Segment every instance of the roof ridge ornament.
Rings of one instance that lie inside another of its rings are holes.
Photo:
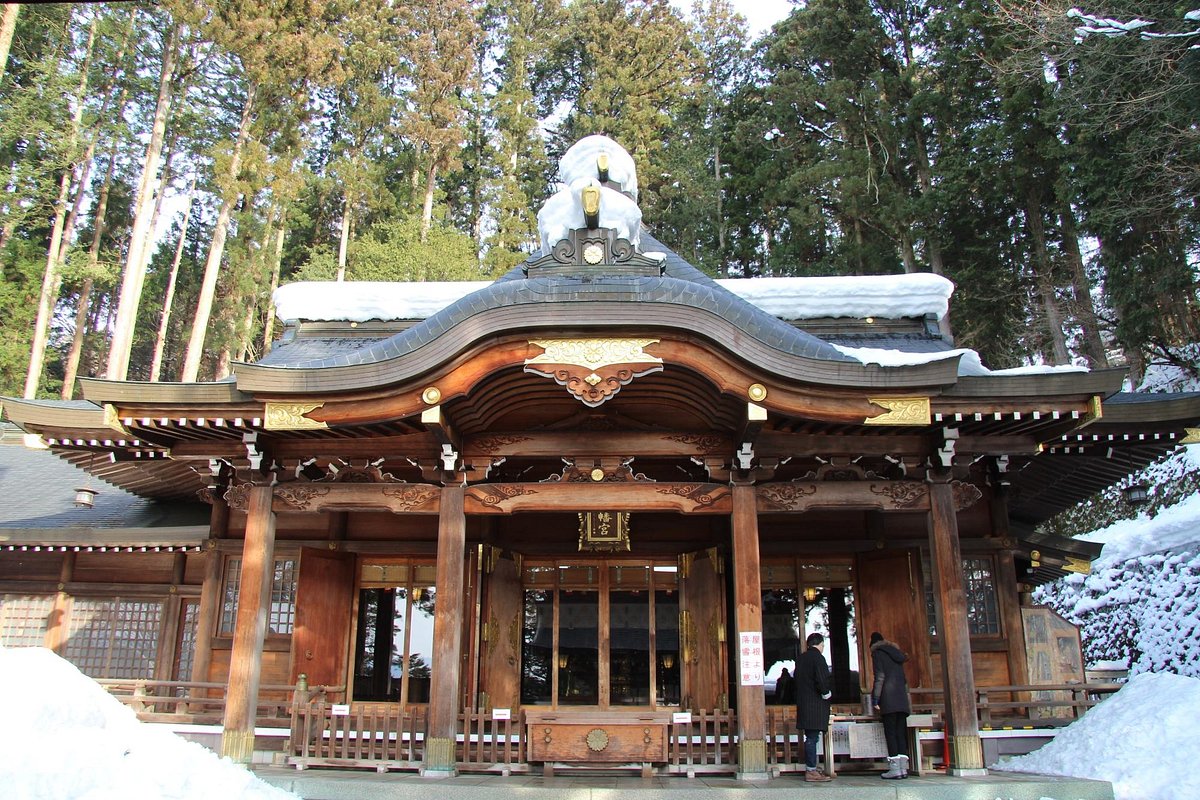
[[[662,276],[665,260],[640,253],[641,210],[638,206],[636,169],[632,157],[618,144],[606,136],[587,136],[570,148],[559,163],[560,190],[543,205],[537,217],[541,243],[540,256],[525,265],[524,272],[528,277],[580,277],[591,275]]]

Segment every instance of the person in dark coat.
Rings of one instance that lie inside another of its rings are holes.
[[[830,714],[831,682],[829,669],[823,655],[824,637],[819,633],[812,633],[807,637],[805,650],[798,659],[793,684],[797,700],[797,727],[804,732],[804,743],[806,774],[805,781],[830,781],[831,777],[817,770],[817,739],[827,731]]]
[[[788,669],[785,666],[781,671],[780,675],[777,680],[774,695],[774,703],[778,705],[792,705],[795,701],[793,679]]]
[[[889,755],[889,768],[881,777],[885,779],[907,778],[908,757],[906,741],[907,735],[907,717],[911,710],[908,688],[904,667],[908,657],[896,644],[886,640],[880,632],[874,632],[869,639],[873,665],[872,705],[881,716]]]

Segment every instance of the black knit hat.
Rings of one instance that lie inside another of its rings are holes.
[[[870,645],[873,645],[878,642],[883,641],[884,638],[881,633],[877,632],[873,632],[870,636]]]

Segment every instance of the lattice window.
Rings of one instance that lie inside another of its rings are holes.
[[[268,619],[268,630],[276,634],[292,634],[295,616],[295,597],[297,581],[295,560],[275,560]]]
[[[235,628],[241,579],[241,558],[229,558],[226,562],[222,598],[222,611],[218,632],[222,634],[232,634]]]
[[[268,617],[269,633],[287,635],[292,633],[295,619],[295,597],[297,581],[296,562],[292,559],[275,559]],[[242,572],[240,558],[229,558],[226,563],[222,610],[219,634],[232,635],[235,629]]]
[[[1000,631],[997,594],[994,582],[992,562],[987,558],[969,558],[963,560],[964,586],[966,598],[969,629],[972,635],[998,635]]]
[[[997,591],[995,585],[992,561],[987,558],[964,558],[962,561],[969,630],[971,635],[998,635],[1000,631]],[[929,632],[931,636],[937,636],[935,607],[930,565],[929,560],[924,558],[926,606]]]
[[[72,602],[68,638],[61,655],[86,674],[95,678],[153,678],[164,604],[161,600],[97,599],[75,597]]]
[[[7,647],[21,647],[44,646],[49,617],[53,608],[54,596],[11,595],[0,596],[0,645]]]
[[[185,602],[183,606],[178,657],[178,666],[176,672],[176,679],[182,681],[191,681],[193,669],[198,628],[199,608],[199,603],[193,602]]]

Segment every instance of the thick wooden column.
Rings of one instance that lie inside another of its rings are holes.
[[[460,669],[463,625],[465,536],[464,489],[460,486],[446,486],[441,491],[437,553],[436,590],[432,674],[427,736],[423,773],[434,775],[454,774],[456,770],[456,738],[458,726]]]
[[[48,620],[44,643],[47,648],[60,655],[68,636],[68,623],[67,619],[71,601],[71,597],[66,593],[66,585],[74,580],[74,573],[77,554],[72,551],[63,554],[63,559],[60,571],[60,578],[52,609]]]
[[[929,529],[932,575],[938,634],[941,647],[942,676],[945,704],[945,729],[950,755],[949,774],[962,776],[985,774],[975,699],[973,669],[960,545],[953,492],[948,471],[931,472],[929,482],[930,502]]]
[[[736,638],[739,654],[734,663],[741,663],[741,633],[757,633],[760,645],[758,662],[762,661],[761,641],[763,633],[758,523],[754,486],[737,484],[733,487],[732,540],[732,551]],[[766,715],[764,685],[743,685],[739,669],[737,689],[737,714],[739,745],[738,778],[746,780],[764,780],[768,778],[765,743],[766,731]]]
[[[254,486],[249,490],[245,538],[241,566],[241,580],[227,687],[221,753],[237,763],[250,763],[253,754],[255,721],[262,662],[262,651],[267,625],[267,617],[274,571],[275,515],[272,510],[273,489],[269,486]]]
[[[1007,488],[1002,484],[993,488],[990,504],[992,534],[1007,546],[996,554],[996,588],[1003,631],[1008,648],[1009,685],[1024,685],[1028,683],[1028,665],[1022,613],[1020,607],[1018,584],[1014,559],[1015,551],[1011,546],[1007,501]],[[1027,694],[1022,694],[1019,699],[1027,699]]]
[[[217,541],[228,536],[229,504],[219,492],[214,492],[210,521],[210,530],[205,552],[205,569],[197,618],[197,627],[191,681],[208,682],[212,651],[212,641],[220,608],[223,558],[221,551],[217,547]]]

